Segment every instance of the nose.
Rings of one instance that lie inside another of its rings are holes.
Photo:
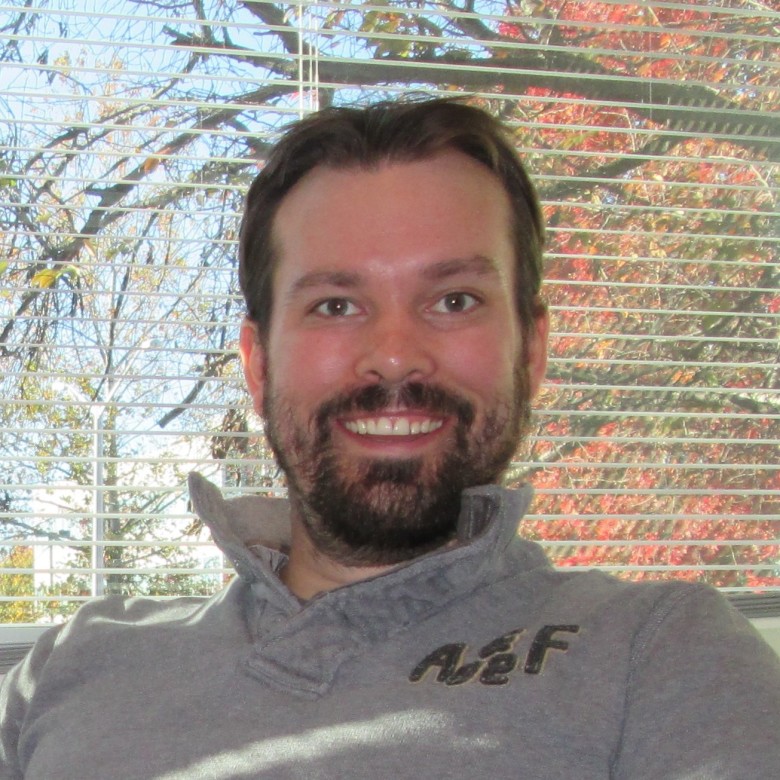
[[[426,335],[424,325],[417,323],[412,318],[395,312],[375,317],[373,322],[366,328],[360,353],[355,365],[356,373],[360,379],[391,384],[399,384],[405,381],[421,380],[427,378],[434,372],[436,364],[433,347]]]

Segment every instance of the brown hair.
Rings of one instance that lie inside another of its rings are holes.
[[[383,102],[363,108],[331,107],[310,115],[292,125],[271,152],[264,167],[252,184],[247,194],[239,244],[239,278],[249,317],[256,323],[263,338],[267,335],[273,307],[273,276],[277,258],[272,235],[274,217],[281,201],[294,185],[318,165],[336,168],[372,167],[384,162],[411,162],[430,157],[446,149],[458,150],[483,164],[499,178],[509,196],[513,215],[512,231],[516,257],[515,288],[516,306],[521,327],[527,332],[543,307],[539,297],[542,277],[542,257],[544,230],[540,205],[533,185],[499,121],[484,111],[452,98],[419,101]]]

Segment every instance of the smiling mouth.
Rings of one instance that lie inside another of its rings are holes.
[[[429,418],[413,420],[403,417],[380,417],[368,418],[344,421],[345,428],[354,434],[378,436],[406,436],[430,433],[441,428],[443,424],[442,420]]]

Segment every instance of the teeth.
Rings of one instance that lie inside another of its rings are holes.
[[[430,433],[441,427],[443,423],[439,420],[410,421],[405,417],[393,419],[385,417],[346,421],[345,426],[349,431],[361,435],[390,436],[404,436]]]
[[[390,435],[394,432],[394,428],[393,423],[389,418],[380,418],[377,424],[377,428],[376,433],[383,435]]]

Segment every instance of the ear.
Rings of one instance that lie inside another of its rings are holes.
[[[263,416],[263,399],[266,376],[266,358],[257,324],[246,317],[240,326],[239,345],[239,350],[245,379],[249,393],[252,399],[255,412],[259,415]]]
[[[548,342],[550,323],[548,308],[544,305],[535,317],[533,326],[528,335],[529,340],[526,351],[528,363],[528,372],[530,397],[535,398],[545,377],[548,357]]]

